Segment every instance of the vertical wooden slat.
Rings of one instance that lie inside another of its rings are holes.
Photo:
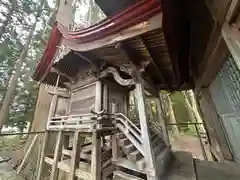
[[[51,177],[50,180],[57,180],[58,176],[58,170],[57,166],[59,161],[61,157],[62,148],[63,144],[63,133],[64,132],[60,131],[58,133],[56,145],[55,149],[53,162],[52,167]]]
[[[77,178],[75,176],[75,171],[77,167],[79,167],[80,156],[81,150],[81,142],[83,145],[84,141],[84,138],[79,136],[81,135],[80,134],[77,130],[74,134],[73,141],[73,148],[71,156],[70,173],[68,180],[77,180]]]
[[[154,170],[156,165],[155,164],[155,160],[151,144],[150,134],[149,129],[149,125],[147,119],[147,115],[145,101],[144,87],[142,78],[139,77],[136,84],[136,94],[137,104],[140,121],[141,131],[143,140],[144,156],[146,160],[147,164],[147,166],[150,170]]]

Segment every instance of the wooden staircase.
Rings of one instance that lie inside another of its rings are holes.
[[[144,143],[142,139],[141,129],[139,124],[135,124],[128,119],[124,115],[118,114],[116,120],[117,120],[116,125],[119,131],[117,135],[117,145],[119,149],[118,157],[114,160],[113,164],[117,165],[117,171],[113,174],[118,179],[134,179],[138,180],[138,178],[142,179],[142,177],[135,176],[131,173],[130,175],[126,169],[132,171],[145,174],[145,175],[154,174],[160,177],[169,166],[172,155],[170,147],[167,146],[161,136],[155,133],[153,130],[149,129],[151,146],[152,151],[155,164],[154,169],[150,169],[147,164],[148,162],[147,156],[143,149]],[[119,168],[123,168],[123,170],[119,170]]]

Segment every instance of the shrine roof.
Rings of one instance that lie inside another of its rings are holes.
[[[88,28],[73,31],[67,29],[64,25],[57,21],[54,25],[43,55],[38,64],[33,76],[35,80],[49,84],[55,84],[57,74],[50,69],[54,66],[61,70],[71,78],[75,78],[77,71],[76,67],[82,66],[82,62],[90,61],[99,67],[102,64],[98,62],[106,62],[120,68],[125,68],[126,72],[130,70],[129,64],[134,64],[137,66],[145,66],[144,76],[147,80],[152,81],[162,89],[180,89],[186,79],[181,79],[181,72],[186,74],[187,72],[178,69],[178,59],[170,59],[170,57],[175,57],[174,52],[170,55],[168,51],[170,46],[165,42],[170,38],[165,39],[166,31],[172,25],[165,21],[165,30],[162,26],[162,7],[158,0],[142,0],[128,6],[128,7],[114,15]],[[65,51],[59,47],[67,47],[68,51],[62,58],[61,56],[62,62],[55,62],[59,51]],[[67,77],[61,76],[60,82],[60,86],[64,87],[64,82],[68,81]],[[168,15],[166,12],[166,16],[168,19]],[[181,57],[186,60],[188,58]]]

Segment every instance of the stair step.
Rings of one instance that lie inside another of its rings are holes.
[[[123,133],[119,133],[116,135],[120,138],[118,139],[122,139],[126,137],[125,136]]]
[[[114,177],[117,176],[123,178],[125,180],[145,180],[141,178],[133,175],[131,175],[121,171],[115,171],[114,173]]]
[[[121,146],[124,153],[127,155],[137,149],[135,147],[133,144],[128,144],[130,145],[123,145]]]
[[[143,157],[141,153],[136,149],[136,150],[132,152],[127,155],[128,159],[132,162],[135,162],[141,159],[143,158],[141,157]]]
[[[146,162],[144,157],[141,158],[143,159],[141,159],[136,162],[137,168],[138,170],[143,171],[146,167]]]
[[[122,145],[129,145],[131,143],[129,139],[125,137],[124,139],[120,139],[121,146]]]

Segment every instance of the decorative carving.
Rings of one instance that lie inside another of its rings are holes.
[[[56,54],[54,62],[55,63],[59,62],[62,58],[63,59],[64,56],[68,54],[71,50],[72,49],[70,49],[66,46],[62,44],[58,47],[58,52]]]
[[[114,78],[116,81],[117,82],[121,85],[126,86],[134,85],[135,83],[134,79],[124,79],[121,77],[119,73],[116,69],[112,67],[108,67],[108,68],[101,72],[100,73],[100,78],[106,77],[108,74],[112,74]]]

